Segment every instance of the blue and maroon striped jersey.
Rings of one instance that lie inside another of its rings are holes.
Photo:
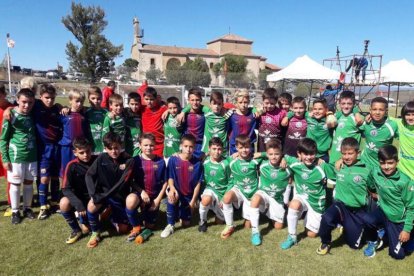
[[[61,145],[67,146],[72,144],[73,140],[76,138],[82,137],[90,139],[90,132],[89,125],[87,120],[83,114],[78,112],[72,112],[66,116],[59,116],[63,126],[63,136],[59,143]]]
[[[177,156],[171,156],[168,162],[168,179],[172,179],[175,187],[180,195],[192,195],[197,184],[202,182],[203,177],[203,169],[202,162],[198,158],[192,157],[189,161],[183,160]]]
[[[189,134],[193,135],[196,139],[196,143],[202,144],[204,135],[205,121],[204,113],[187,113],[185,123],[186,121],[185,128],[185,134]]]
[[[241,115],[235,112],[234,112],[230,118],[230,133],[229,137],[230,145],[230,152],[231,154],[235,152],[235,141],[236,137],[242,134],[249,136],[252,144],[256,142],[256,136],[255,132],[256,124],[256,120],[253,113],[251,109],[246,115]]]
[[[41,100],[36,99],[32,110],[33,118],[35,122],[37,133],[37,138],[45,144],[54,144],[58,143],[62,136],[62,124],[60,118],[59,108],[55,105],[49,108],[44,105]]]
[[[167,179],[166,174],[167,173],[164,159],[157,156],[152,160],[145,159],[140,156],[134,157],[134,177],[137,184],[146,191],[146,192],[151,199],[155,199],[159,194],[163,186]]]

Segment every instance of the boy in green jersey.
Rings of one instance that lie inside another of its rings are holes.
[[[126,124],[126,120],[123,113],[124,108],[123,107],[123,99],[121,95],[117,94],[114,94],[109,97],[109,106],[110,110],[107,114],[104,120],[102,134],[103,136],[108,133],[111,132],[118,134],[120,136],[122,144],[121,143],[122,150],[125,150],[125,141],[127,129]]]
[[[330,249],[332,238],[331,232],[339,224],[343,225],[344,229],[345,241],[351,248],[356,249],[360,247],[361,243],[362,235],[364,231],[364,221],[365,221],[368,193],[368,177],[370,171],[365,164],[358,159],[359,151],[359,144],[358,140],[352,137],[348,137],[341,141],[341,149],[343,166],[339,170],[335,170],[336,180],[336,185],[335,202],[323,213],[319,231],[319,235],[321,239],[321,244],[316,252],[320,255],[326,255]],[[330,164],[332,170],[334,165]]]
[[[413,252],[413,235],[414,205],[414,181],[397,169],[398,161],[398,151],[393,145],[387,145],[379,149],[378,156],[380,168],[374,167],[368,180],[370,189],[378,194],[378,202],[379,208],[368,214],[366,222],[368,226],[366,230],[367,234],[368,245],[364,250],[364,255],[368,257],[374,257],[376,253],[377,241],[377,230],[381,228],[385,228],[385,232],[388,238],[389,248],[389,255],[396,259],[404,259],[407,254]]]
[[[91,86],[88,90],[88,99],[91,107],[87,109],[85,113],[85,117],[87,118],[90,128],[92,137],[93,146],[92,150],[94,154],[98,154],[103,152],[103,145],[102,140],[103,134],[102,130],[105,117],[107,110],[102,108],[101,105],[102,97],[102,93],[99,87],[95,86]]]
[[[240,135],[236,137],[235,145],[238,154],[238,158],[231,161],[230,164],[232,188],[226,192],[223,198],[223,212],[226,225],[225,229],[221,233],[221,239],[227,239],[234,232],[233,217],[233,205],[237,208],[243,207],[243,216],[246,221],[246,226],[250,220],[250,214],[249,210],[250,206],[250,201],[252,197],[258,189],[258,175],[257,171],[261,161],[253,158],[251,146],[251,141],[248,135]]]
[[[203,164],[204,166],[204,175],[205,189],[202,195],[199,209],[200,217],[200,221],[198,230],[201,232],[207,232],[207,214],[210,209],[216,214],[216,221],[224,221],[224,217],[222,209],[222,198],[229,188],[229,181],[230,173],[229,160],[223,158],[223,141],[218,137],[212,137],[209,142],[209,154]]]
[[[363,124],[363,119],[358,112],[354,113],[353,110],[355,106],[355,96],[354,92],[350,91],[345,91],[340,94],[339,98],[339,102],[340,110],[335,113],[336,121],[336,127],[333,136],[332,146],[331,148],[329,162],[333,164],[338,160],[341,159],[341,144],[343,140],[347,137],[352,137],[356,139],[360,144],[361,136],[359,126]]]
[[[281,249],[288,249],[297,243],[297,239],[296,230],[298,221],[304,211],[308,211],[305,218],[305,226],[307,230],[307,236],[313,238],[317,236],[319,230],[321,218],[325,208],[326,193],[325,189],[326,179],[327,163],[323,162],[318,166],[317,152],[318,152],[316,142],[309,138],[305,138],[299,142],[297,152],[299,160],[295,157],[285,156],[284,158],[288,166],[292,171],[294,179],[294,196],[292,200],[289,204],[287,219],[289,236],[281,245]]]
[[[390,145],[393,143],[393,139],[398,136],[398,128],[397,123],[391,120],[387,117],[388,107],[388,103],[386,99],[382,97],[376,97],[371,101],[370,112],[370,116],[371,120],[369,123],[365,122],[360,128],[365,139],[365,148],[362,153],[361,160],[370,167],[374,168],[379,166],[378,155],[378,149],[386,145]]]
[[[3,121],[0,143],[0,148],[2,156],[3,167],[7,170],[7,179],[10,184],[10,192],[12,212],[12,223],[17,224],[21,222],[21,218],[19,210],[20,206],[20,187],[23,182],[23,212],[24,216],[33,220],[35,216],[31,208],[33,193],[33,182],[34,178],[37,174],[37,151],[36,142],[35,125],[30,113],[35,101],[34,94],[30,89],[21,89],[16,96],[18,105],[11,110],[11,119]]]
[[[126,123],[127,130],[126,137],[125,145],[126,149],[125,149],[127,153],[133,157],[137,156],[141,153],[140,142],[140,137],[142,132],[142,128],[141,103],[141,97],[137,92],[132,92],[128,94],[128,108],[125,109],[124,112]]]
[[[277,229],[282,229],[285,212],[283,199],[285,191],[289,184],[290,174],[291,174],[289,169],[283,169],[279,166],[283,156],[282,145],[280,140],[274,139],[269,140],[266,144],[266,152],[268,160],[262,162],[260,166],[259,190],[254,195],[251,200],[250,209],[250,216],[252,228],[251,243],[256,246],[261,245],[261,237],[259,229],[259,220],[260,212],[266,212],[266,216],[274,222],[274,227]]]
[[[179,122],[178,122],[176,116],[180,113],[181,107],[178,97],[169,97],[167,100],[167,108],[168,114],[166,119],[164,123],[164,147],[163,154],[167,165],[169,157],[176,153],[180,152],[180,142],[183,130],[183,125]]]

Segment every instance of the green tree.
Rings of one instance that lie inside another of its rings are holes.
[[[155,66],[151,66],[151,68],[147,71],[146,72],[146,79],[152,81],[154,83],[156,83],[162,75],[162,71],[161,70],[156,68]]]
[[[127,74],[129,78],[131,77],[131,73],[135,72],[137,69],[139,64],[137,60],[130,58],[129,58],[124,61],[123,66],[124,67]]]
[[[259,87],[260,89],[264,89],[268,87],[268,83],[266,79],[267,75],[271,74],[272,72],[271,70],[267,69],[261,69],[259,72],[258,79],[259,83]]]
[[[208,86],[211,82],[211,77],[209,72],[209,68],[207,64],[201,57],[198,57],[193,60],[188,60],[180,67],[176,69],[170,70],[166,70],[167,81],[172,84],[185,85],[186,87],[201,86]]]
[[[62,23],[74,36],[80,45],[76,45],[70,40],[66,45],[66,54],[68,58],[71,69],[77,71],[84,73],[93,83],[99,78],[108,74],[114,66],[114,59],[119,56],[123,49],[123,45],[115,46],[102,34],[108,23],[105,19],[105,13],[103,9],[98,6],[87,7],[72,2],[70,14],[62,18]]]
[[[218,76],[220,72],[224,74],[226,78],[226,84],[231,86],[240,87],[247,87],[251,78],[252,80],[251,74],[247,74],[247,69],[248,60],[243,56],[238,56],[230,54],[226,54],[223,58],[221,62],[217,65],[213,66],[213,72]]]

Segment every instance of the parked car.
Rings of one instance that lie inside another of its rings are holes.
[[[46,73],[46,77],[49,79],[58,79],[59,77],[59,72],[56,70],[50,70]]]
[[[34,71],[33,74],[34,77],[44,77],[46,76],[46,72],[44,71]]]
[[[32,75],[33,71],[32,69],[28,68],[22,68],[22,73],[25,75]]]
[[[129,85],[133,85],[138,86],[142,85],[142,82],[139,81],[134,79],[130,79],[127,83]]]
[[[99,82],[102,83],[106,84],[113,79],[110,78],[108,77],[102,77]]]

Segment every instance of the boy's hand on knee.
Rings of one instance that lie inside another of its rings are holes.
[[[403,243],[408,241],[410,238],[410,233],[405,231],[401,231],[399,237],[399,241]]]
[[[141,193],[141,197],[144,203],[147,204],[150,202],[150,198],[146,192],[145,191],[144,189]]]
[[[154,211],[159,209],[160,201],[156,199],[152,202],[150,209],[149,207],[150,212],[151,211]]]
[[[170,189],[170,190],[167,195],[169,202],[172,203],[176,202],[176,201],[178,198],[178,194],[176,190],[174,189]]]
[[[78,212],[79,215],[83,217],[86,217],[86,210]]]

